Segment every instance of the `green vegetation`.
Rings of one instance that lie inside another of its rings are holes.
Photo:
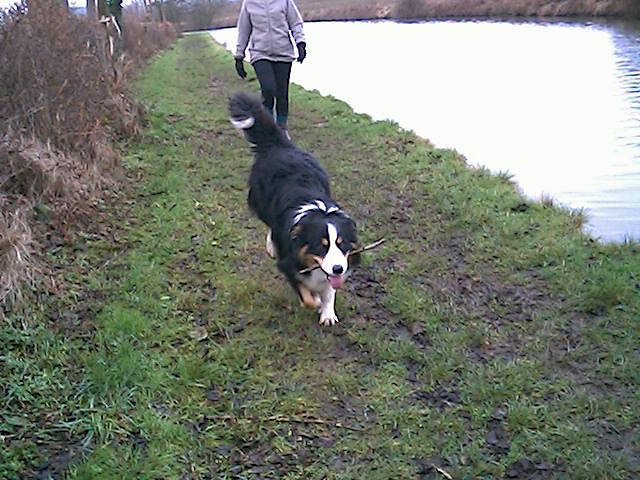
[[[246,180],[251,160],[248,144],[228,125],[226,102],[235,90],[258,87],[236,79],[229,53],[213,44],[207,35],[191,35],[155,60],[136,83],[136,96],[147,105],[149,122],[141,142],[123,145],[128,179],[112,201],[103,205],[93,227],[76,245],[49,252],[62,273],[57,295],[34,302],[29,310],[0,324],[0,374],[3,379],[0,413],[0,477],[11,479],[49,475],[74,479],[286,478],[291,479],[537,478],[626,479],[638,475],[640,448],[639,422],[640,260],[638,244],[602,246],[580,233],[581,216],[520,198],[508,178],[469,168],[454,151],[437,149],[391,122],[374,122],[339,101],[293,87],[291,133],[301,146],[315,153],[333,175],[335,196],[358,221],[363,244],[386,236],[385,246],[370,252],[337,301],[342,324],[332,328],[317,326],[315,312],[303,311],[263,248],[265,229],[248,211],[245,201]]]

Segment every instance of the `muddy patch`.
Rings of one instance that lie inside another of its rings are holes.
[[[505,471],[505,478],[523,480],[545,480],[553,478],[561,478],[559,475],[558,469],[548,462],[534,460],[524,457],[511,464]]]
[[[219,474],[230,473],[236,478],[282,478],[293,472],[299,471],[317,461],[317,450],[331,449],[345,431],[360,431],[361,427],[351,425],[341,419],[343,411],[337,420],[312,416],[289,416],[279,415],[261,418],[235,418],[230,416],[204,417],[193,427],[202,433],[210,424],[223,422],[231,424],[242,423],[260,425],[260,438],[250,435],[235,434],[214,448],[213,473]],[[346,461],[338,455],[334,462],[339,463]],[[276,449],[272,446],[276,444],[280,446]]]

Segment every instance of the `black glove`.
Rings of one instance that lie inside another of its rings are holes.
[[[247,74],[244,68],[244,64],[243,59],[239,58],[235,58],[235,68],[237,73],[242,79],[246,78]]]
[[[297,44],[298,51],[298,55],[297,62],[302,63],[306,57],[306,42],[301,42]]]

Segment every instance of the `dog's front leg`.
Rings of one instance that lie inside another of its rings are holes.
[[[336,324],[335,323],[339,322],[338,318],[335,312],[335,301],[336,291],[333,287],[328,286],[324,291],[320,293],[321,302],[320,311],[320,315],[319,324],[329,326]]]
[[[271,258],[276,258],[276,253],[275,246],[272,239],[272,231],[269,227],[268,232],[266,238],[266,250],[268,254]]]
[[[320,299],[317,295],[313,293],[304,285],[300,284],[297,288],[301,304],[303,307],[316,310],[320,308]]]

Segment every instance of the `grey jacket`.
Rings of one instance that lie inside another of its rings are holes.
[[[303,30],[303,20],[293,0],[243,0],[237,24],[238,30],[238,37],[235,58],[244,58],[247,45],[249,49],[250,63],[260,60],[282,61],[291,62],[296,58],[291,36],[296,44],[305,41]]]

